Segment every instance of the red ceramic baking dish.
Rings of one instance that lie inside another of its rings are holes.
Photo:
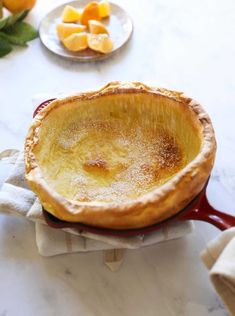
[[[108,229],[86,225],[81,223],[75,222],[70,222],[61,220],[54,216],[50,213],[43,209],[43,214],[46,221],[49,226],[55,228],[72,228],[76,229],[80,232],[89,232],[102,235],[106,235],[123,237],[127,237],[146,234],[152,232],[172,223],[176,221],[197,220],[207,222],[215,226],[220,230],[224,230],[235,226],[235,217],[231,215],[221,212],[213,208],[208,201],[206,194],[206,189],[209,179],[208,180],[203,190],[183,209],[175,215],[161,222],[147,227],[134,229]],[[56,99],[49,99],[38,106],[34,112],[34,116],[43,108],[47,106],[51,101]]]

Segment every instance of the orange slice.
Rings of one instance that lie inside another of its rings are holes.
[[[80,20],[81,24],[88,25],[88,21],[91,20],[100,20],[99,7],[98,3],[94,1],[93,1],[89,3],[88,3],[83,10],[81,14]]]
[[[90,33],[95,34],[109,34],[109,33],[105,25],[98,21],[94,20],[89,20],[88,23],[88,25]]]
[[[63,40],[63,43],[68,50],[76,52],[86,49],[88,47],[87,34],[88,33],[74,33],[67,37]]]
[[[57,26],[57,33],[60,40],[64,40],[67,37],[74,33],[77,33],[84,32],[86,28],[86,26],[82,25],[80,25],[72,23],[59,23]]]
[[[106,0],[101,0],[98,5],[99,5],[99,9],[100,17],[102,18],[109,17],[111,12],[110,3]]]
[[[66,23],[71,23],[76,22],[80,20],[81,13],[78,10],[71,6],[67,5],[66,5],[62,13],[62,21]]]
[[[93,50],[104,53],[108,53],[112,51],[113,47],[113,43],[112,41],[107,34],[89,34],[88,37],[88,46]]]

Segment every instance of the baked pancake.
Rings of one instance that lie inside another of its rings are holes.
[[[188,204],[203,187],[210,173],[213,163],[216,149],[214,134],[210,119],[198,103],[180,93],[163,89],[148,87],[140,83],[131,83],[113,82],[98,91],[84,93],[52,102],[37,114],[28,133],[25,144],[26,177],[31,187],[38,196],[45,209],[55,216],[63,220],[83,223],[100,227],[121,229],[142,227],[159,222],[175,214]]]

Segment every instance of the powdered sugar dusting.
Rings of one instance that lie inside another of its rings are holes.
[[[50,158],[51,162],[44,171],[48,182],[62,195],[71,200],[84,201],[121,202],[129,199],[134,199],[150,191],[154,188],[164,183],[178,171],[182,166],[184,162],[182,152],[175,138],[166,130],[147,125],[142,125],[137,121],[127,117],[125,126],[121,120],[114,117],[112,122],[98,119],[92,121],[88,120],[68,123],[59,135],[56,143],[51,147]],[[56,160],[59,161],[60,167],[54,163]]]

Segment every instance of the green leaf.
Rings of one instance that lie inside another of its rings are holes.
[[[0,58],[8,54],[12,51],[12,48],[8,41],[2,38],[0,38]]]
[[[3,14],[3,5],[2,0],[0,0],[0,18],[2,18]]]
[[[38,33],[36,29],[29,24],[25,22],[19,22],[8,28],[3,32],[0,32],[0,37],[1,37],[7,40],[12,44],[23,46],[25,46],[27,42],[32,40],[36,38],[38,35]]]
[[[5,33],[1,31],[0,32],[0,38],[5,40],[11,44],[15,45],[24,46],[24,47],[27,46],[25,41],[21,39],[14,35],[10,35]]]
[[[0,20],[0,30],[4,27],[7,22],[7,19],[9,18],[3,18],[1,19]]]
[[[4,27],[4,30],[8,28],[9,27],[13,26],[17,23],[22,21],[28,14],[29,10],[24,10],[26,11],[22,11],[16,14],[9,16],[7,22]]]
[[[1,19],[0,20],[0,30],[7,29],[9,27],[13,26],[18,22],[22,21],[27,15],[29,11],[30,10],[27,10],[20,12],[14,15],[11,15],[5,18]]]

